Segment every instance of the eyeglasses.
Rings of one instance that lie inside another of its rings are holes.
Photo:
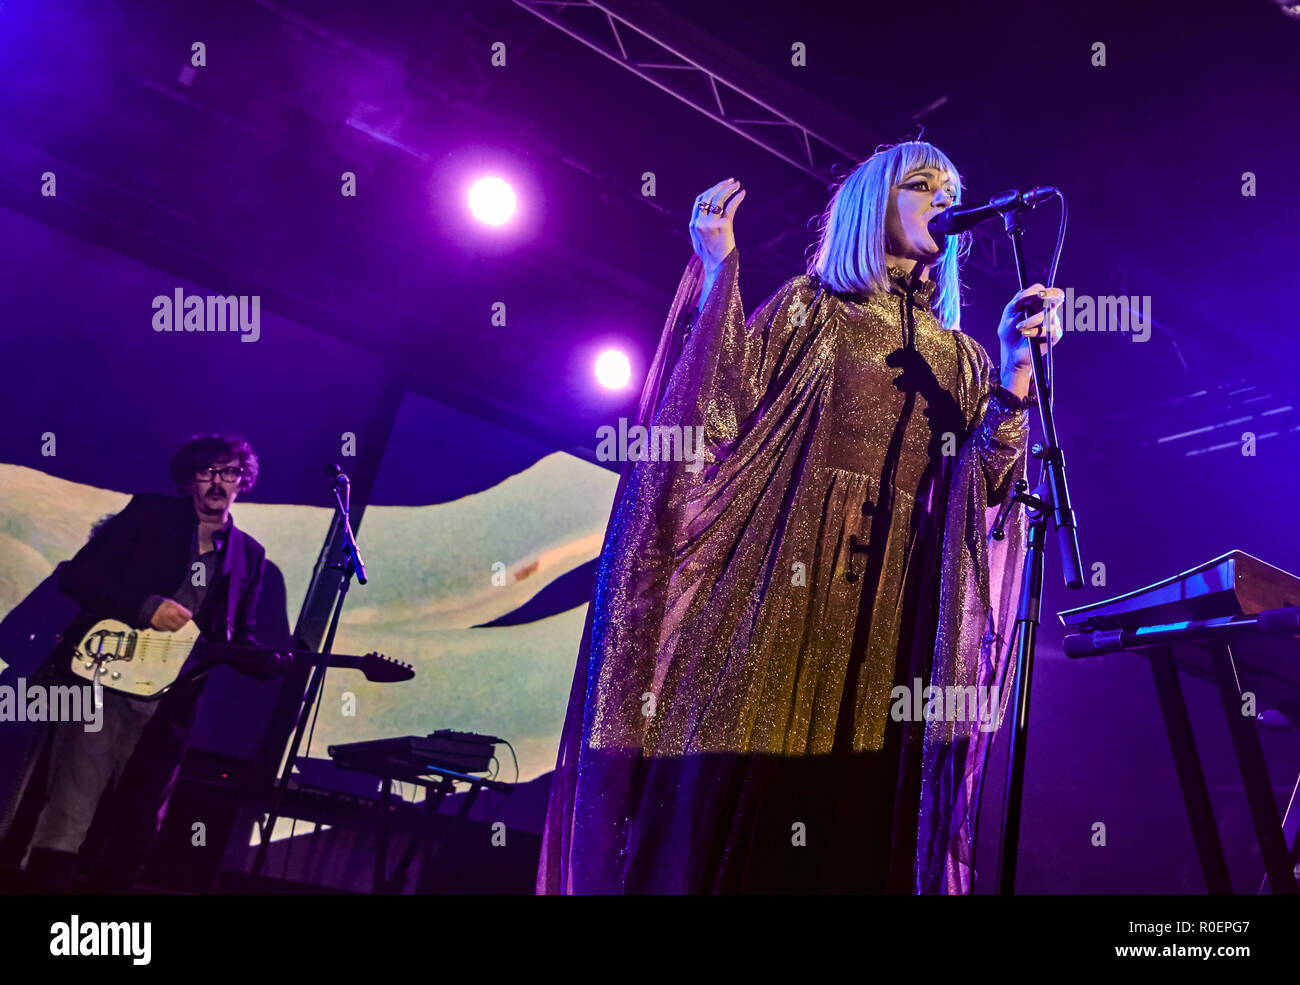
[[[241,478],[244,470],[240,467],[228,466],[223,468],[210,467],[197,470],[194,477],[198,480],[205,481],[215,479],[218,475],[223,481],[233,482]]]

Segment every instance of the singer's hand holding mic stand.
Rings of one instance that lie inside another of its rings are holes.
[[[1014,687],[1001,838],[999,892],[1006,895],[1014,892],[1033,662],[1042,601],[1047,519],[1051,515],[1059,543],[1065,583],[1072,591],[1083,586],[1075,516],[1071,506],[1065,474],[1064,457],[1057,438],[1053,410],[1055,380],[1051,368],[1051,348],[1062,334],[1056,314],[1064,294],[1053,286],[1063,242],[1067,215],[1065,197],[1054,187],[1038,187],[1026,192],[1007,191],[978,206],[949,208],[928,221],[928,229],[941,249],[944,237],[965,232],[984,221],[1000,215],[1011,243],[1020,291],[1005,308],[999,334],[1002,350],[1002,385],[1022,397],[1028,392],[1029,376],[1037,390],[1043,441],[1034,444],[1029,452],[1042,464],[1039,485],[1030,493],[1028,481],[1019,480],[999,512],[992,535],[1001,540],[1011,507],[1019,501],[1026,509],[1028,534],[1015,632]],[[1022,245],[1023,215],[1039,203],[1058,197],[1062,206],[1060,224],[1047,285],[1029,285]]]

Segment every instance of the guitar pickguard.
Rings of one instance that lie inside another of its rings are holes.
[[[118,620],[101,620],[88,631],[76,648],[71,661],[71,673],[111,690],[138,697],[149,698],[158,696],[174,683],[200,635],[198,627],[191,622],[179,631],[137,630]]]

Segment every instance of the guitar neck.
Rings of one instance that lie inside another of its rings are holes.
[[[198,648],[204,653],[209,653],[224,662],[237,662],[241,658],[249,658],[274,653],[290,654],[298,666],[315,664],[321,655],[313,651],[300,651],[274,647],[256,646],[244,644],[200,641]],[[359,666],[364,657],[348,654],[328,654],[328,665],[337,668],[351,668]]]

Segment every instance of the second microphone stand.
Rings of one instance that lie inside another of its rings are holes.
[[[367,584],[364,565],[349,520],[350,484],[348,477],[334,465],[329,470],[333,476],[332,492],[337,504],[337,523],[343,534],[343,561],[331,563],[330,567],[343,573],[325,640],[314,664],[310,680],[301,702],[297,724],[287,756],[281,768],[271,811],[265,822],[252,868],[252,876],[259,876],[263,868],[274,828],[280,816],[284,798],[303,738],[307,731],[323,684],[342,610],[354,575],[360,584]]]

